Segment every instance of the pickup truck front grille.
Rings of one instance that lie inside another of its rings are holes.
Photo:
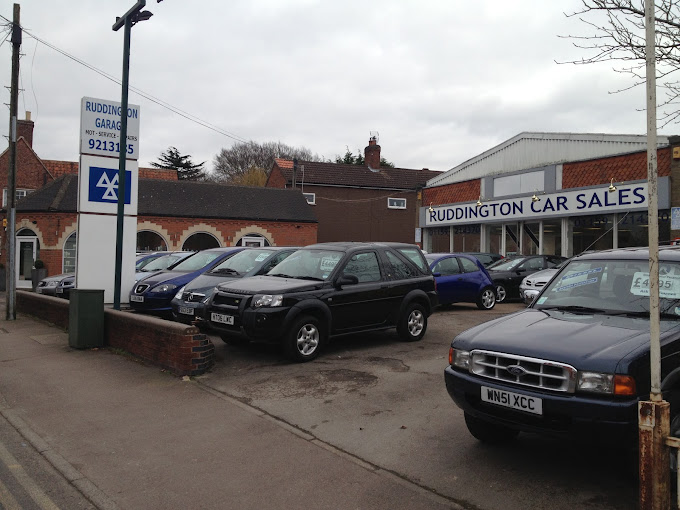
[[[501,381],[539,389],[559,392],[574,393],[576,385],[577,373],[575,368],[567,364],[546,360],[484,350],[472,350],[471,355],[470,371],[477,375]]]

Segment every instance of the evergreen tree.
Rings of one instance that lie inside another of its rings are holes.
[[[204,162],[197,164],[192,163],[190,155],[181,155],[176,147],[170,146],[167,151],[163,152],[159,157],[159,162],[152,162],[151,165],[156,168],[166,168],[178,170],[178,180],[203,180],[205,176]]]

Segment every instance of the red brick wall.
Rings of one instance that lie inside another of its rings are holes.
[[[286,188],[286,180],[281,170],[278,165],[274,164],[267,181],[266,187],[279,188]]]
[[[16,187],[19,189],[37,189],[42,187],[52,178],[42,164],[40,160],[28,145],[25,140],[21,139],[17,143],[17,164]],[[7,149],[0,157],[0,190],[7,187],[8,179],[9,157],[9,152]]]
[[[474,201],[480,197],[481,182],[478,178],[474,180],[466,181],[447,185],[424,189],[422,203],[423,206],[446,204],[453,203]]]
[[[582,187],[609,183],[613,177],[615,183],[637,180],[647,179],[647,152],[638,152],[636,153],[597,159],[573,163],[564,163],[562,183],[564,189]],[[658,176],[670,176],[671,154],[670,147],[658,149],[657,155]]]
[[[224,220],[193,218],[179,218],[138,216],[138,223],[148,221],[163,228],[169,232],[171,245],[168,249],[181,248],[180,242],[184,233],[188,228],[201,223],[214,227],[225,241],[226,246],[234,246],[241,236],[240,231],[246,229],[255,233],[260,233],[257,229],[250,228],[254,225],[267,231],[270,242],[278,246],[303,246],[317,242],[317,223],[296,223],[235,220]],[[77,218],[76,213],[18,213],[17,215],[17,233],[22,227],[31,229],[39,237],[40,245],[39,258],[44,261],[48,271],[48,276],[62,273],[62,248],[58,245],[66,230],[72,230]],[[0,246],[0,262],[6,264],[5,236],[3,231]]]
[[[122,349],[148,362],[166,369],[179,376],[190,375],[199,375],[206,372],[214,363],[214,346],[205,334],[201,334],[196,326],[189,326],[153,317],[108,309],[104,309],[104,342],[106,346]],[[68,330],[69,324],[69,301],[61,299],[19,290],[17,294],[17,313],[34,316]]]
[[[43,163],[54,177],[55,179],[65,174],[78,175],[79,163],[77,162],[59,161],[53,160],[42,160]],[[178,180],[178,174],[176,170],[168,169],[146,168],[139,167],[139,178],[157,179],[166,180]]]

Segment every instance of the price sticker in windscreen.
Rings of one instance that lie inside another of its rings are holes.
[[[680,299],[680,275],[660,275],[659,280],[659,297],[669,299]],[[633,277],[630,291],[633,295],[642,296],[649,296],[649,273],[643,272],[636,272]]]

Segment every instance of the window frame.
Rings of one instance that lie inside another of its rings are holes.
[[[388,209],[392,209],[403,210],[407,208],[407,199],[405,198],[389,197],[387,199],[387,203]],[[403,202],[403,206],[392,205],[391,206],[390,201],[401,201]]]
[[[15,202],[22,198],[24,198],[35,190],[31,189],[23,188],[18,188],[14,190],[16,194],[15,197]],[[2,206],[7,208],[7,194],[8,190],[7,188],[3,188]],[[17,197],[21,192],[23,195]]]
[[[303,192],[302,193],[306,200],[309,205],[316,205],[316,195],[315,193]],[[311,195],[311,202],[309,199]]]

